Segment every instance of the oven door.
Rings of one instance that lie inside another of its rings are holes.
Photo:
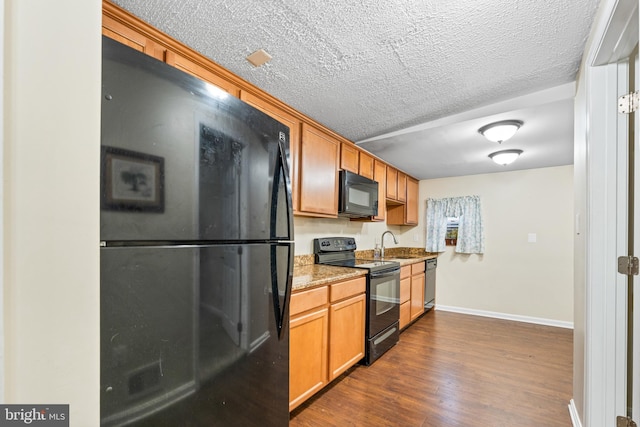
[[[399,268],[382,272],[370,272],[368,307],[368,326],[367,333],[368,339],[373,337],[399,320],[399,293],[400,269]]]

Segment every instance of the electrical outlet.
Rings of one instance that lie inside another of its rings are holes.
[[[420,237],[419,234],[414,234],[413,237],[413,241],[415,242],[419,242]]]

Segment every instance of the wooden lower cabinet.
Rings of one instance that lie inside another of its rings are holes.
[[[327,286],[298,293],[292,295],[290,309],[291,314],[290,325],[290,357],[289,364],[290,368],[289,381],[289,410],[291,411],[327,384],[328,380],[328,367],[327,363],[328,351],[329,312],[327,305],[328,301],[328,291]]]
[[[401,268],[400,279],[400,304],[399,327],[401,330],[410,323],[411,319],[411,266],[407,265]]]
[[[410,316],[412,321],[418,318],[424,311],[424,296],[425,274],[425,262],[422,261],[411,265],[411,297]]]
[[[289,411],[293,410],[330,382],[364,357],[366,301],[365,295],[366,287],[366,277],[360,277],[353,279],[339,282],[305,291],[293,293],[291,298],[290,340]]]
[[[425,274],[425,262],[421,261],[410,265],[406,265],[401,268],[400,289],[400,313],[399,326],[401,330],[419,317],[424,311],[424,296]]]
[[[364,277],[343,283],[352,288],[351,297],[334,302],[333,296],[330,308],[329,338],[329,381],[333,380],[364,357],[365,347],[365,328],[366,300],[365,296],[366,284]]]

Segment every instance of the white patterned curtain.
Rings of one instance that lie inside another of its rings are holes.
[[[457,243],[455,251],[459,253],[475,253],[480,254],[484,253],[484,232],[481,211],[481,204],[479,195],[438,199],[427,199],[426,220],[426,252],[444,252],[446,248],[445,237],[448,217],[458,217],[459,221]]]

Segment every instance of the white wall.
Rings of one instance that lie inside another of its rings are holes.
[[[573,166],[547,168],[420,181],[420,200],[423,204],[427,197],[436,198],[470,195],[481,195],[485,232],[485,255],[469,255],[455,254],[451,246],[438,259],[436,305],[506,314],[550,321],[570,325],[573,320]],[[536,233],[537,243],[528,243],[529,233]]]
[[[6,403],[39,404],[70,403],[71,426],[99,425],[99,193],[101,5],[100,0],[5,0],[4,93],[4,191],[3,195],[4,219],[3,228],[5,360],[3,383]]]

